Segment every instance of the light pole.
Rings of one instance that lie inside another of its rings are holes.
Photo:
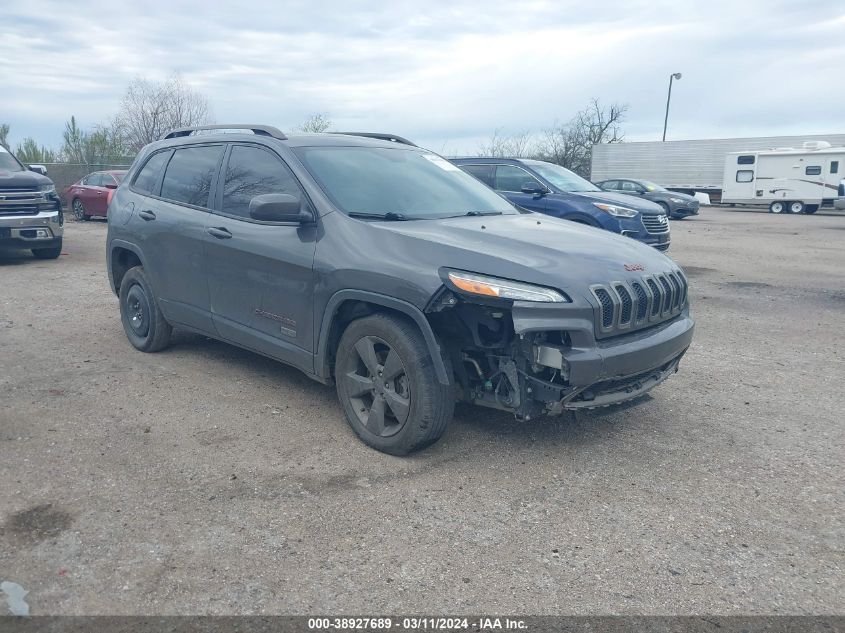
[[[682,74],[679,71],[670,75],[670,79],[667,100],[664,124],[663,137],[662,139],[665,143],[668,121],[669,108],[671,97],[672,85],[673,79],[679,80],[682,78]]]

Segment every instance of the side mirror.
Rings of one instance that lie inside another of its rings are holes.
[[[116,183],[104,184],[105,188],[115,190],[119,187],[118,186]]]
[[[40,174],[46,176],[47,174],[47,170],[45,166],[36,164],[32,164],[28,166],[29,170]]]
[[[521,188],[521,192],[528,194],[540,195],[544,195],[548,193],[548,189],[539,183],[530,181],[523,184]]]
[[[252,198],[249,207],[250,218],[261,221],[306,223],[313,220],[312,214],[302,208],[302,202],[299,197],[288,194],[263,194]]]

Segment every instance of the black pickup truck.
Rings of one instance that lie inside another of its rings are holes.
[[[59,257],[62,248],[63,218],[61,203],[53,183],[46,175],[46,170],[40,166],[25,166],[0,144],[0,250],[29,249],[38,259],[54,259]]]

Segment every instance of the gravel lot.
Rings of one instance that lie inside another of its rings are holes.
[[[35,261],[27,254],[0,257],[0,578],[23,585],[33,614],[346,613],[701,614],[842,613],[845,530],[843,526],[843,384],[845,380],[845,216],[784,216],[704,208],[700,217],[673,223],[673,256],[688,272],[698,333],[679,373],[636,406],[520,423],[503,413],[462,407],[442,442],[410,458],[392,458],[364,447],[344,422],[333,391],[280,364],[217,342],[183,334],[170,350],[149,356],[132,350],[124,335],[104,267],[105,223],[69,223],[63,256],[56,262]]]

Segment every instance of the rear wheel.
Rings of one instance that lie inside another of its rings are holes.
[[[31,249],[32,254],[35,258],[47,260],[52,259],[56,259],[60,256],[62,249],[62,241],[60,238],[55,246],[49,248]]]
[[[805,209],[805,204],[800,201],[794,201],[789,203],[789,212],[795,214],[803,213]]]
[[[405,455],[432,444],[443,435],[453,414],[454,401],[450,388],[438,381],[431,356],[422,334],[413,322],[389,314],[377,314],[351,322],[342,336],[336,355],[335,374],[337,392],[348,423],[363,442],[380,451],[395,455]]]
[[[169,343],[172,329],[164,317],[155,300],[155,296],[147,279],[144,270],[141,266],[136,266],[127,271],[120,284],[119,298],[122,323],[127,337],[132,345],[138,350],[146,352],[157,352],[167,347]]]
[[[90,219],[85,213],[84,203],[78,199],[74,199],[72,203],[72,211],[74,216],[76,220],[81,221],[86,221]]]
[[[779,214],[785,212],[786,208],[786,204],[782,201],[773,201],[769,206],[769,212]]]

